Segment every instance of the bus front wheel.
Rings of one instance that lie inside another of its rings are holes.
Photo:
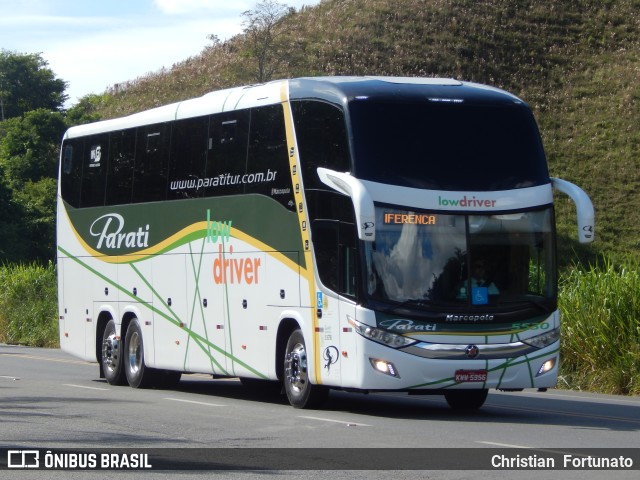
[[[284,388],[289,401],[292,406],[296,408],[314,408],[320,406],[326,399],[328,395],[328,388],[320,385],[315,385],[310,382],[309,374],[307,353],[304,338],[300,329],[296,329],[291,334],[288,340],[285,352],[284,365]]]

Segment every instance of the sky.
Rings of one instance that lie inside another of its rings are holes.
[[[206,37],[214,33],[222,41],[242,32],[242,12],[255,8],[257,0],[0,0],[0,49],[22,54],[40,54],[56,77],[67,82],[68,108],[88,93],[101,94],[109,87],[173,65],[198,54],[212,42]],[[321,0],[278,0],[284,5],[298,9],[304,5],[310,6],[318,4]]]

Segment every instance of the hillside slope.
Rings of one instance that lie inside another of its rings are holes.
[[[584,259],[593,260],[601,254],[640,256],[640,5],[638,0],[323,0],[319,5],[289,14],[279,26],[282,32],[276,49],[280,56],[274,78],[324,74],[361,74],[453,77],[498,86],[517,94],[530,104],[539,122],[552,174],[580,184],[590,195],[595,203],[598,243],[591,248],[580,248],[576,243],[574,212],[569,199],[559,197],[558,208],[561,260],[569,261],[573,249]],[[228,41],[208,46],[201,54],[166,69],[109,89],[101,116],[112,117],[195,96],[212,90],[254,82],[254,67],[246,36],[240,35]]]

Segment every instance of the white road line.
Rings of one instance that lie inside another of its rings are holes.
[[[65,386],[76,388],[92,390],[104,391],[108,391],[111,390],[107,388],[103,388],[86,386],[71,384],[62,384]]]
[[[9,376],[0,375],[0,378],[5,379],[14,380],[12,381],[20,380],[20,378],[19,377]]]
[[[165,397],[164,400],[166,400],[180,402],[199,405],[215,407],[223,407],[227,406],[225,405],[203,402],[188,400],[175,398]]]
[[[352,422],[348,422],[339,420],[323,418],[319,417],[305,416],[298,416],[298,418],[301,418],[322,421],[342,424],[348,426],[352,426],[371,427],[372,425],[365,424]]]

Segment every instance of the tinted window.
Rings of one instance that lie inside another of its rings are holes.
[[[207,142],[208,150],[205,177],[210,180],[205,188],[205,196],[243,193],[242,176],[245,174],[248,142],[250,113],[248,109],[214,115],[211,117]]]
[[[123,131],[111,133],[111,142],[110,155],[107,174],[106,205],[126,204],[131,202],[132,193],[133,171],[135,159],[136,143],[136,128]]]
[[[288,154],[283,109],[281,105],[270,106],[253,109],[251,113],[251,127],[249,141],[249,151],[247,161],[247,169],[242,181],[245,188],[245,193],[258,193],[269,196],[291,210],[295,210],[295,204],[289,169],[289,158]]]
[[[334,105],[317,101],[294,101],[292,106],[302,172],[305,189],[318,188],[327,188],[319,179],[317,172],[317,167],[323,167],[342,172],[350,171],[349,148],[347,133],[342,109]]]
[[[159,124],[138,128],[138,136],[134,172],[133,203],[163,200],[166,198],[171,125],[167,124]]]
[[[72,206],[78,208],[80,201],[80,194],[82,174],[82,161],[83,143],[82,139],[69,140],[64,142],[61,169],[61,193],[64,200]]]
[[[205,170],[207,158],[209,121],[208,116],[176,122],[173,127],[171,163],[168,199],[190,198],[203,196],[205,188]]]
[[[311,221],[318,219],[334,219],[346,222],[355,223],[355,214],[352,199],[345,195],[334,191],[313,189],[309,190],[305,190],[305,194],[309,213],[309,217]]]
[[[97,135],[85,140],[84,144],[82,164],[83,166],[80,202],[80,207],[86,207],[103,206],[105,197],[105,185],[109,146],[109,134]]]
[[[312,230],[314,250],[317,263],[318,273],[323,284],[333,291],[354,298],[356,294],[356,232],[354,224],[344,223],[333,220],[317,220],[312,223]]]
[[[529,187],[549,183],[549,176],[537,128],[530,110],[520,103],[507,106],[479,106],[463,104],[427,102],[410,104],[398,103],[382,103],[366,101],[352,101],[350,108],[353,130],[355,157],[355,172],[358,177],[382,183],[429,189],[481,191]]]

